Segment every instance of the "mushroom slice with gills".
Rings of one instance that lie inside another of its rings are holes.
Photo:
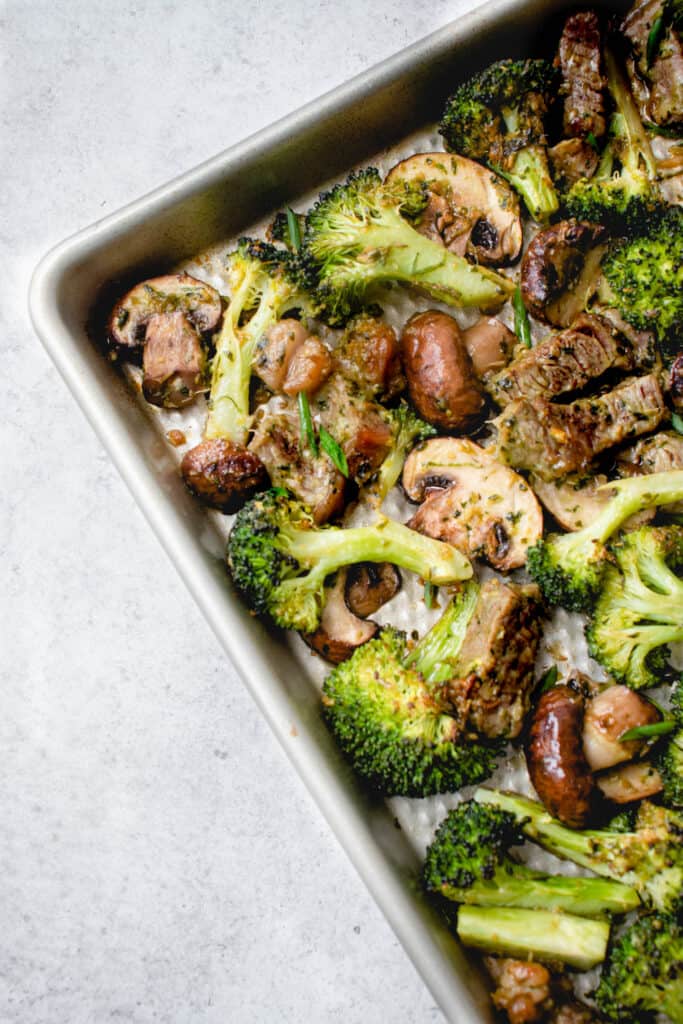
[[[357,648],[371,639],[377,634],[379,627],[376,623],[357,616],[347,606],[345,595],[347,579],[346,570],[341,570],[337,575],[334,585],[327,590],[327,599],[322,612],[319,626],[315,632],[301,635],[307,645],[332,664],[338,664],[350,657]]]
[[[528,246],[521,265],[520,287],[525,306],[533,316],[555,326],[568,327],[585,308],[597,285],[600,265],[607,248],[607,231],[601,224],[566,220],[539,231]]]
[[[652,703],[624,685],[615,683],[585,702],[583,728],[583,747],[587,761],[592,771],[600,771],[631,760],[641,752],[648,740],[621,741],[620,737],[629,730],[658,722],[661,716]]]
[[[509,264],[518,258],[522,244],[522,228],[517,195],[503,178],[472,160],[456,155],[435,152],[417,154],[402,161],[391,169],[386,178],[387,182],[425,183],[430,200],[415,228],[457,254],[469,256],[478,263],[489,265]]]
[[[182,312],[200,336],[207,336],[217,327],[222,315],[222,301],[218,291],[204,282],[185,273],[166,275],[146,280],[128,291],[115,305],[108,322],[108,338],[116,353],[132,360],[139,360],[151,318]]]
[[[148,321],[143,356],[143,395],[148,402],[161,407],[180,408],[192,402],[197,395],[206,389],[206,356],[200,337],[183,312],[154,314]]]
[[[349,568],[346,573],[345,598],[349,610],[358,617],[365,618],[373,614],[399,592],[402,582],[399,570],[390,563],[360,563]]]
[[[408,525],[424,534],[448,542],[471,557],[483,556],[493,568],[506,572],[525,564],[529,547],[541,539],[543,528],[542,510],[532,490],[523,478],[498,462],[491,452],[464,438],[434,438],[417,447],[407,458],[403,473],[403,487],[409,499],[423,502]]]
[[[619,766],[596,777],[596,783],[605,798],[616,804],[625,804],[651,797],[663,790],[663,781],[657,769],[650,763],[643,761]]]
[[[247,500],[259,491],[264,490],[269,486],[269,478],[265,467],[257,455],[238,444],[221,438],[203,441],[185,454],[181,464],[181,472],[186,486],[203,504],[227,514],[236,513]]]
[[[462,338],[476,375],[480,379],[504,369],[513,357],[517,339],[513,332],[498,318],[484,316],[462,332]]]

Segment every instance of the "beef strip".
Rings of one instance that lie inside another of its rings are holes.
[[[389,452],[393,441],[393,432],[385,417],[382,407],[364,396],[354,381],[350,381],[340,373],[335,373],[317,393],[311,405],[312,413],[340,445],[347,459],[350,476],[359,483],[365,483],[379,467]]]
[[[535,585],[519,586],[493,577],[482,585],[461,649],[453,665],[454,675],[446,687],[447,695],[462,719],[483,736],[514,738],[519,735],[530,703],[535,660],[541,635],[541,594]]]
[[[612,368],[628,370],[652,368],[655,360],[654,346],[646,340],[634,345],[600,317],[582,313],[568,329],[548,337],[516,359],[503,370],[484,383],[497,403],[504,407],[511,401],[520,398],[551,397],[580,389]]]
[[[674,26],[669,25],[661,42],[656,56],[652,64],[648,66],[647,47],[648,38],[655,20],[663,15],[663,0],[643,0],[633,6],[622,23],[621,30],[629,41],[632,49],[631,76],[634,90],[646,117],[659,126],[672,127],[683,125],[683,45],[679,31]]]
[[[591,178],[596,172],[599,162],[599,154],[593,146],[582,138],[571,138],[562,140],[548,150],[553,176],[557,185],[564,189],[568,189],[582,178]]]
[[[498,429],[498,456],[509,465],[534,472],[544,480],[553,480],[586,468],[599,453],[624,441],[654,430],[668,415],[658,377],[651,375],[629,379],[618,387],[600,396],[580,399],[566,405],[554,404],[541,397],[518,399],[509,404],[496,421]]]
[[[597,16],[592,10],[572,14],[566,21],[560,41],[557,62],[561,68],[564,99],[564,114],[563,118],[564,132],[567,136],[585,138],[591,133],[598,139],[604,135],[606,125],[604,110],[604,93],[606,82],[602,69],[600,25]]]
[[[353,382],[361,393],[368,397],[381,397],[384,401],[393,398],[403,390],[406,384],[402,370],[400,345],[395,329],[376,317],[360,316],[353,321],[335,352],[336,361],[341,372],[349,382]]]

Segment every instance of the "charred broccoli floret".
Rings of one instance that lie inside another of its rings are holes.
[[[672,525],[664,527],[643,527],[624,536],[609,548],[614,561],[606,566],[599,594],[586,632],[590,653],[618,680],[635,689],[655,686],[662,682],[668,659],[668,645],[683,640],[683,581],[673,570],[683,566],[683,526]]]
[[[533,579],[540,585],[547,600],[573,610],[586,610],[591,606],[601,583],[607,562],[606,543],[628,517],[641,510],[680,500],[683,496],[683,471],[678,470],[614,481],[606,485],[617,492],[590,525],[581,530],[561,535],[551,534],[541,540],[529,550],[528,569]]]
[[[524,843],[525,837],[515,815],[495,807],[468,800],[450,812],[441,824],[428,850],[423,871],[423,880],[427,889],[457,903],[564,911],[582,916],[597,916],[605,912],[623,914],[641,905],[635,890],[621,883],[597,878],[582,878],[552,875],[533,870],[509,857],[509,847]],[[537,956],[543,956],[544,935],[529,934],[529,952]]]
[[[370,488],[372,497],[380,504],[399,480],[406,457],[414,445],[436,434],[436,429],[418,417],[414,411],[404,400],[395,409],[386,411],[393,433],[393,440],[390,452],[382,463]]]
[[[566,214],[584,221],[598,222],[618,231],[638,232],[647,228],[653,214],[661,207],[662,199],[656,182],[657,169],[647,133],[644,128],[629,88],[613,54],[607,51],[605,56],[608,84],[616,108],[609,125],[609,140],[595,175],[589,179],[583,178],[574,184],[562,201]]]
[[[655,1019],[658,1013],[665,1013],[674,1024],[683,1024],[683,931],[680,921],[673,915],[651,914],[639,918],[619,936],[610,949],[595,995],[598,1008],[609,1020],[623,1024],[644,1024]]]
[[[666,344],[669,339],[679,337],[683,326],[683,210],[679,207],[667,207],[660,217],[655,217],[633,237],[623,239],[612,245],[602,263],[603,278],[599,291],[600,302],[617,308],[623,317],[639,330],[653,330],[661,343]]]
[[[245,443],[250,422],[249,409],[249,391],[253,360],[257,344],[267,330],[288,312],[297,309],[308,315],[314,315],[317,307],[304,285],[302,276],[293,257],[287,252],[262,241],[244,238],[226,259],[232,297],[224,316],[223,326],[216,339],[216,351],[213,359],[209,409],[205,433],[206,438],[224,438],[239,443]]]
[[[406,218],[419,214],[428,199],[421,184],[401,182],[383,183],[375,167],[355,173],[323,195],[307,215],[302,254],[330,322],[342,322],[359,309],[373,287],[393,281],[418,287],[439,300],[454,306],[473,306],[486,309],[499,307],[515,288],[510,280],[488,269],[474,265],[418,232]]]
[[[438,686],[431,685],[409,660],[405,636],[392,628],[385,628],[379,636],[356,650],[352,657],[333,670],[324,683],[323,694],[324,717],[353,768],[373,789],[384,794],[422,797],[455,790],[486,778],[493,771],[497,747],[474,741],[463,734],[462,726],[451,714]]]
[[[662,799],[666,805],[679,810],[683,810],[683,683],[679,682],[673,691],[671,705],[671,714],[676,722],[676,729],[663,743],[657,761],[657,766],[663,781]]]
[[[683,903],[683,814],[645,801],[639,807],[634,829],[630,832],[603,830],[575,830],[562,825],[549,814],[540,803],[519,795],[481,788],[475,794],[475,801],[507,811],[514,815],[524,835],[536,842],[555,855],[590,869],[599,875],[619,881],[634,888],[644,903],[664,912],[676,911]]]
[[[523,198],[532,217],[544,221],[557,210],[559,203],[548,165],[544,127],[544,120],[557,79],[557,70],[546,60],[504,60],[493,64],[461,85],[448,100],[439,129],[448,150],[486,163],[491,169],[504,176]]]
[[[318,626],[324,600],[324,583],[327,576],[344,566],[365,562],[388,562],[416,573],[437,585],[470,578],[472,570],[468,560],[451,546],[424,536],[385,517],[379,517],[376,525],[346,529],[333,526],[317,526],[308,508],[281,489],[271,489],[248,502],[237,514],[228,539],[228,562],[234,583],[252,609],[284,628],[313,632]]]

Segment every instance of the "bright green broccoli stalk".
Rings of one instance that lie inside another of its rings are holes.
[[[636,235],[613,244],[602,262],[603,277],[598,292],[601,303],[617,308],[623,317],[639,330],[652,330],[662,344],[680,338],[683,327],[683,210],[679,207],[667,207],[661,216],[654,218]]]
[[[589,179],[581,178],[564,197],[563,204],[566,214],[584,221],[599,222],[616,231],[638,232],[647,229],[653,214],[661,207],[662,199],[656,182],[657,169],[647,133],[644,128],[626,80],[613,55],[607,50],[605,60],[609,88],[616,108],[609,125],[609,140],[595,175]]]
[[[480,588],[476,582],[468,580],[448,605],[435,626],[425,634],[411,652],[406,662],[432,684],[446,682],[454,678],[454,669],[476,606]]]
[[[663,743],[657,759],[657,766],[663,781],[662,799],[667,806],[679,810],[683,810],[683,683],[679,682],[673,691],[671,713],[677,724],[677,728]]]
[[[658,1013],[665,1013],[674,1024],[683,1024],[683,931],[680,921],[673,915],[651,914],[639,918],[618,937],[610,949],[595,995],[595,1000],[599,1009],[609,1020],[622,1024],[645,1024],[655,1020]]]
[[[519,908],[463,905],[458,909],[457,934],[463,944],[492,954],[519,959],[538,959],[553,963],[562,962],[579,970],[589,970],[602,962],[606,956],[610,927],[608,921],[591,919],[571,914],[545,910],[527,910]]]
[[[439,586],[471,577],[472,569],[467,559],[451,546],[421,535],[405,526],[382,516],[373,526],[349,528],[316,525],[308,508],[281,489],[273,489],[252,499],[238,512],[228,539],[228,562],[234,583],[251,609],[284,628],[313,632],[318,626],[324,601],[325,578],[342,567],[362,562],[388,562],[416,573]]]
[[[590,607],[600,586],[607,563],[606,543],[629,516],[644,509],[660,506],[683,498],[683,469],[614,481],[606,485],[617,492],[588,526],[581,530],[565,534],[551,534],[537,543],[529,550],[528,569],[532,577],[540,586],[548,602],[574,610],[585,610]]]
[[[323,686],[324,716],[341,749],[359,775],[374,789],[384,794],[423,797],[444,792],[452,792],[486,778],[493,770],[498,746],[474,741],[465,735],[462,725],[452,714],[439,686],[429,683],[411,662],[404,635],[392,628],[385,628],[379,636],[356,650],[353,655],[330,673]],[[443,628],[440,620],[432,629],[438,632]]]
[[[598,878],[581,878],[547,874],[533,870],[511,858],[508,848],[526,841],[515,815],[503,810],[469,800],[450,812],[441,824],[427,852],[422,878],[427,889],[457,903],[569,912],[581,916],[597,916],[604,913],[623,914],[641,905],[635,890],[621,883]],[[544,935],[531,934],[528,938],[530,951],[542,956]]]
[[[606,566],[601,587],[586,634],[591,655],[604,666],[612,676],[635,690],[655,686],[662,682],[668,661],[668,645],[683,640],[683,580],[672,570],[683,566],[683,526],[670,525],[665,527],[643,527],[622,537],[609,548],[615,563]]]
[[[246,442],[250,422],[249,407],[249,389],[256,346],[267,330],[288,312],[297,309],[309,315],[315,315],[316,307],[305,287],[295,261],[290,254],[262,241],[244,238],[227,258],[228,275],[231,289],[231,299],[224,316],[223,326],[216,339],[216,350],[212,365],[212,378],[205,438],[224,438],[239,443]]]
[[[558,208],[558,199],[549,170],[543,119],[550,105],[557,80],[557,71],[549,62],[542,60],[504,60],[493,64],[461,85],[448,100],[439,129],[449,151],[487,163],[490,168],[504,176],[523,198],[532,217],[538,220],[547,220]]]
[[[481,788],[475,794],[475,801],[509,812],[514,815],[524,835],[557,856],[590,869],[599,875],[619,881],[635,889],[643,902],[665,912],[673,911],[680,907],[683,896],[683,816],[677,812],[645,801],[640,805],[633,832],[570,829],[551,817],[540,803],[518,795]]]
[[[386,412],[393,432],[393,439],[391,449],[379,469],[369,488],[370,495],[375,502],[380,505],[399,480],[406,457],[416,444],[436,434],[435,428],[418,417],[414,411],[404,400],[395,408]]]
[[[418,287],[440,301],[457,306],[473,306],[486,309],[499,307],[515,287],[509,279],[485,268],[476,266],[420,233],[405,219],[420,213],[427,201],[423,186],[405,182],[383,183],[376,169],[369,168],[351,175],[345,183],[322,195],[307,216],[302,254],[330,322],[342,322],[361,307],[373,287],[393,281]]]

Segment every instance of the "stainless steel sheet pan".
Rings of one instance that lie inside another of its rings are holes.
[[[113,286],[163,272],[181,260],[243,230],[285,201],[289,202],[429,122],[435,122],[453,81],[499,56],[542,52],[566,6],[554,0],[494,0],[165,186],[68,239],[47,255],[34,273],[30,297],[31,314],[37,332],[276,735],[449,1020],[463,1024],[492,1020],[489,1000],[479,974],[416,890],[416,856],[382,801],[373,801],[359,788],[320,719],[318,695],[287,648],[247,613],[232,591],[224,567],[222,542],[207,516],[186,493],[157,423],[139,404],[119,373],[103,355],[88,329],[100,300]]]

